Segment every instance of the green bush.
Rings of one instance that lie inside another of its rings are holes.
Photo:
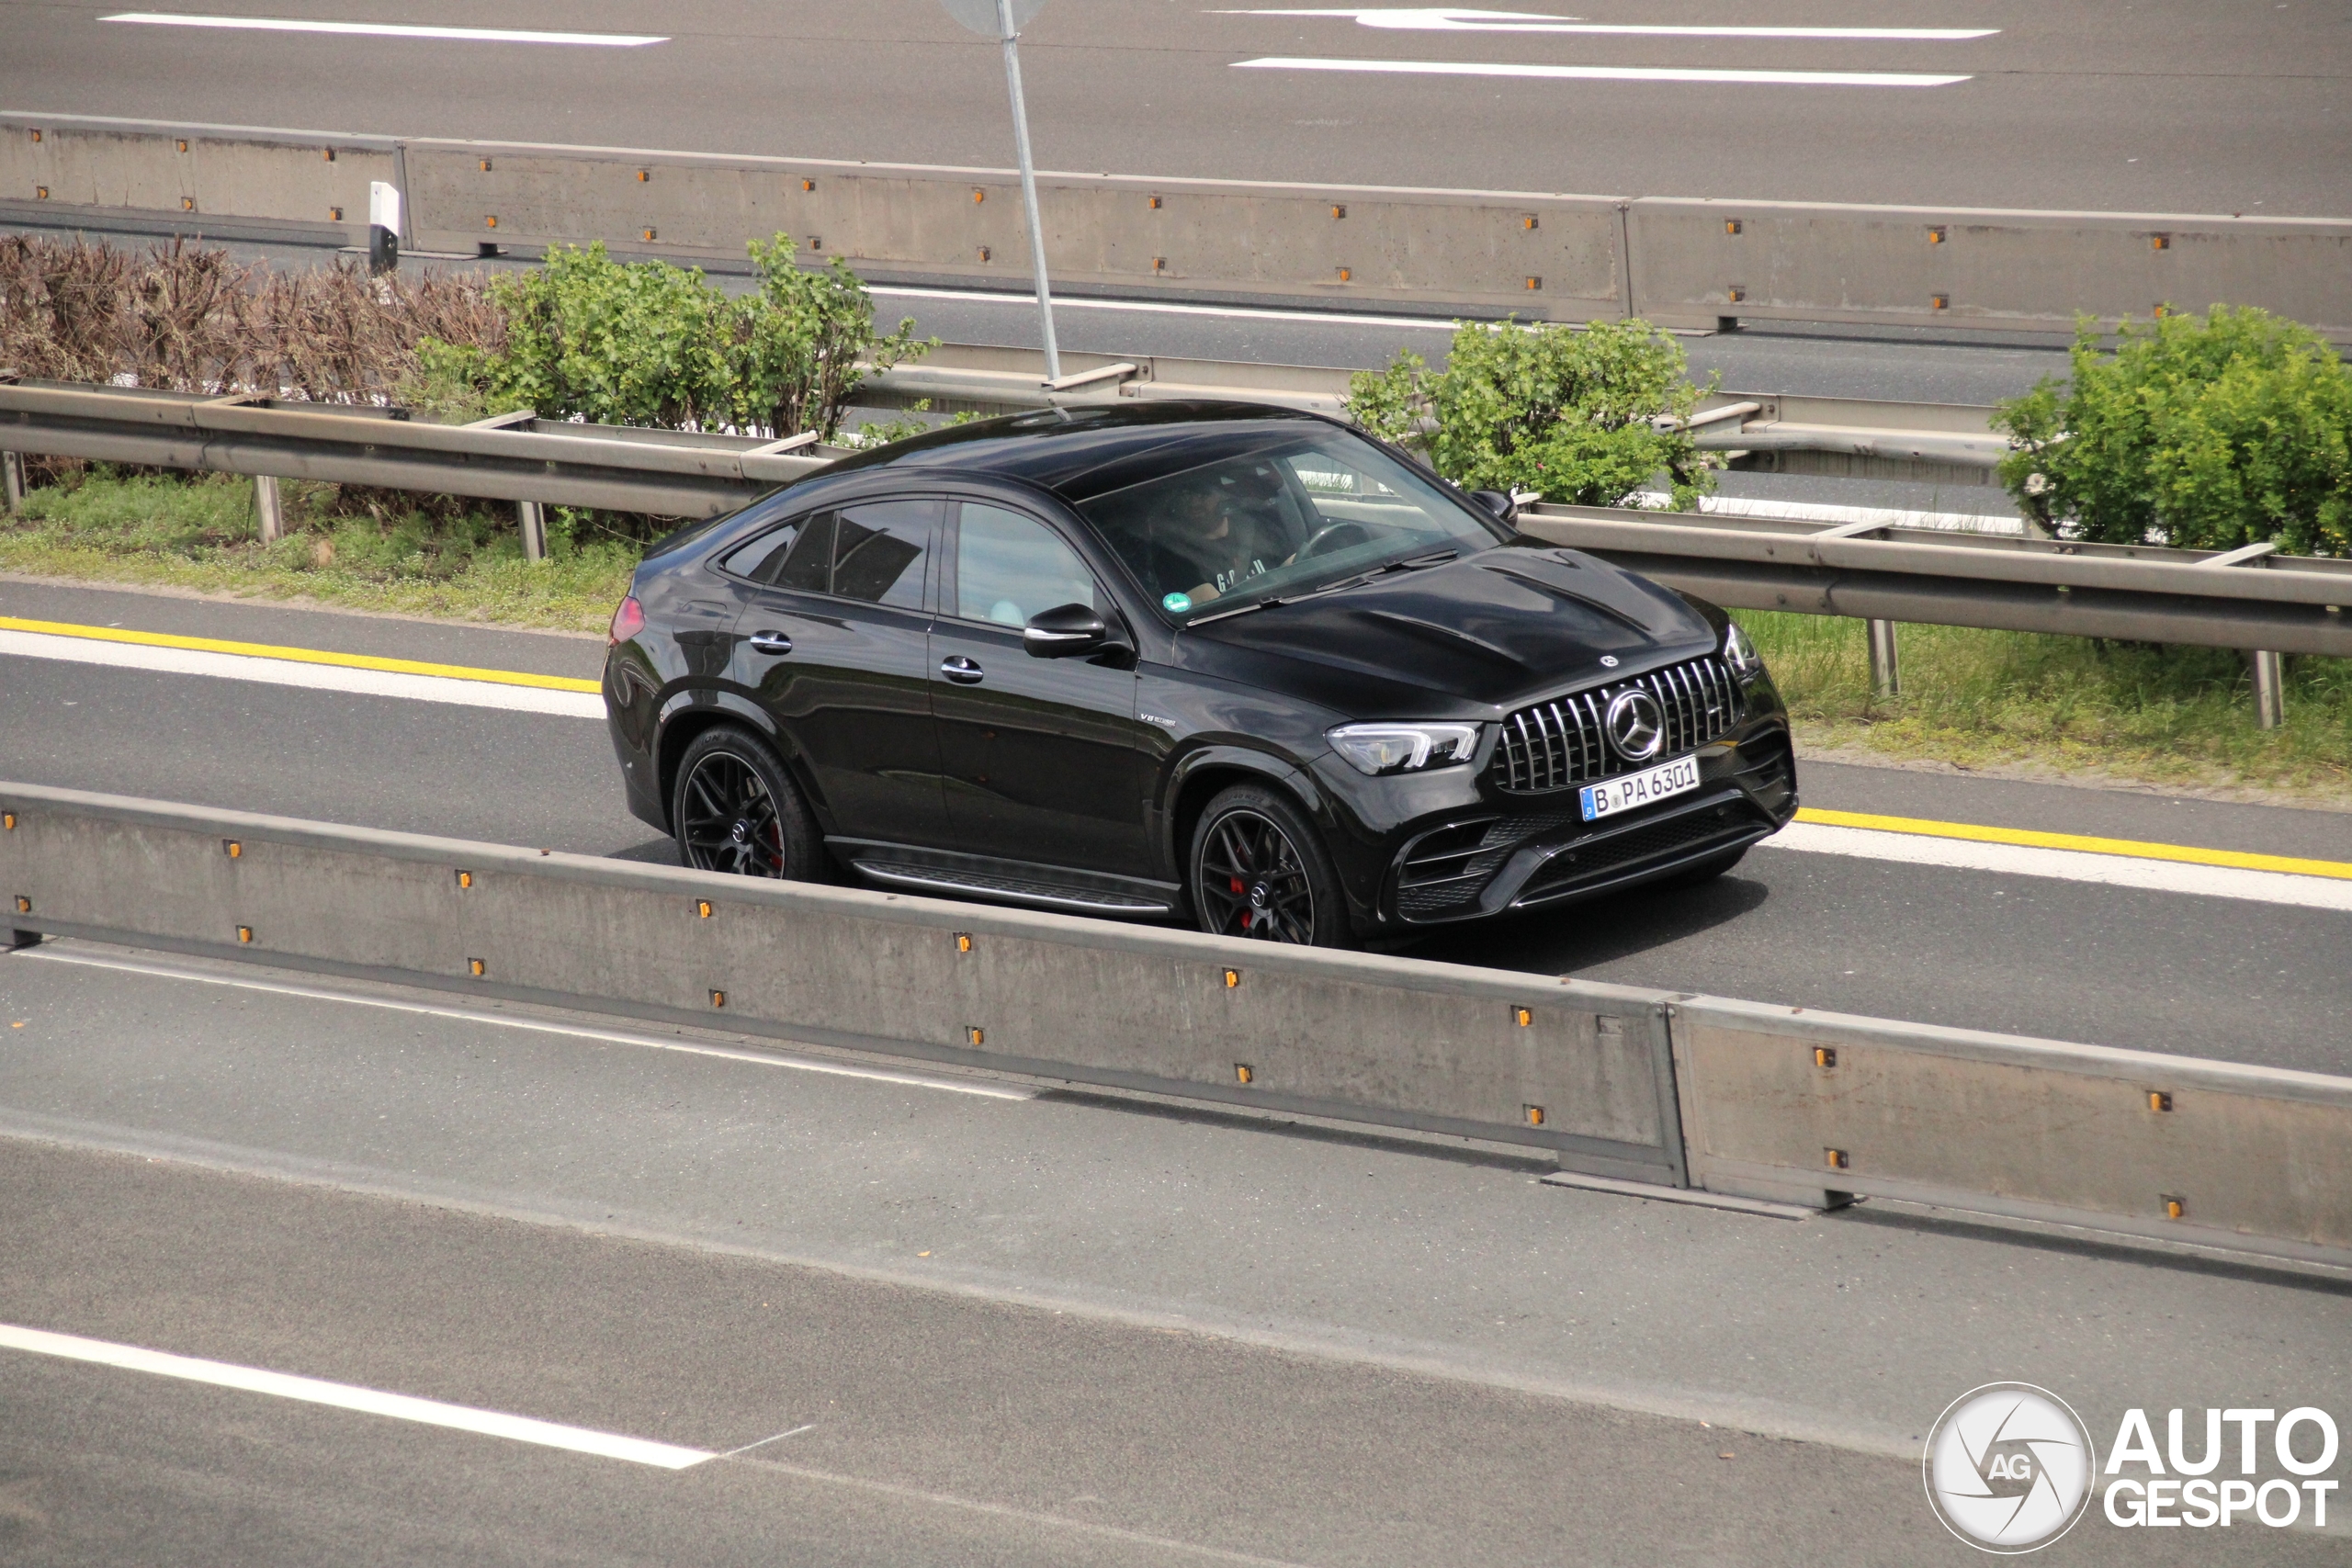
[[[2046,378],[2024,397],[1999,405],[1994,425],[2010,434],[2014,449],[2000,468],[2000,478],[2026,514],[2069,536],[2100,542],[2135,544],[2155,539],[2184,547],[2219,549],[2273,539],[2289,554],[2337,555],[2352,552],[2352,372],[2318,333],[2256,309],[2215,306],[2207,316],[2165,316],[2143,327],[2126,322],[2113,353],[2103,352],[2092,323],[2079,327],[2068,382]]]
[[[1687,430],[1657,427],[1657,419],[1687,420],[1703,391],[1688,381],[1686,356],[1677,341],[1639,320],[1592,322],[1580,331],[1555,323],[1458,324],[1446,369],[1432,374],[1419,355],[1402,352],[1385,370],[1353,377],[1347,405],[1351,416],[1373,434],[1424,451],[1438,472],[1469,488],[1540,492],[1545,501],[1585,505],[1616,505],[1664,473],[1678,509],[1689,510],[1713,484],[1713,459],[1699,452]]]
[[[545,418],[582,418],[593,423],[704,430],[723,429],[779,437],[809,429],[833,438],[866,363],[881,368],[917,356],[932,345],[913,339],[911,318],[887,335],[876,335],[871,297],[841,258],[814,270],[796,266],[790,237],[749,245],[759,284],[747,297],[730,299],[699,273],[661,262],[617,264],[602,246],[553,248],[542,268],[496,279],[491,294],[506,317],[504,342],[493,349],[429,341],[420,347],[419,400],[453,419],[527,406]]]

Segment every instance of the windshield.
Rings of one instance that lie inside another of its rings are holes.
[[[1268,445],[1091,498],[1078,508],[1106,544],[1132,570],[1164,613],[1178,623],[1316,592],[1398,563],[1480,551],[1501,542],[1506,531],[1447,491],[1436,479],[1344,430],[1331,428]]]

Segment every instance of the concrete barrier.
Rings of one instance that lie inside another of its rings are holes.
[[[1532,1146],[1577,1169],[1677,1186],[1684,1184],[1666,1022],[1656,994],[1584,982],[1339,953],[860,890],[788,884],[9,784],[0,786],[0,869],[15,927],[590,1009],[1122,1088]]]
[[[1633,296],[1639,314],[1663,325],[1705,328],[1724,318],[2070,331],[2077,316],[2147,319],[2160,309],[2199,311],[2215,303],[2258,305],[2340,339],[2352,338],[2352,220],[2343,220],[1861,206],[1642,198],[1627,209]]]
[[[1691,1181],[1709,1190],[1766,1197],[1816,1193],[1825,1184],[1847,1191],[2341,1263],[2352,1256],[2352,1079],[2221,1062],[1908,1024],[1712,998],[1686,998],[1672,1007],[1676,1061]]]
[[[1858,1193],[2337,1263],[2352,1262],[2352,1080],[1390,957],[1279,947],[1188,932],[320,824],[0,783],[0,886],[17,929],[423,986],[1541,1150],[1572,1171],[1822,1207]]]
[[[366,240],[370,182],[400,183],[400,151],[390,139],[199,125],[178,126],[71,117],[35,117],[0,115],[0,199],[19,218],[71,224],[83,208],[99,214],[156,213],[177,224],[258,224],[317,241]]]
[[[1049,263],[1063,288],[1112,296],[1317,305],[1573,321],[1639,315],[1668,326],[1711,328],[1725,318],[2069,330],[2079,312],[2108,320],[2222,302],[2262,306],[2352,343],[2352,220],[1876,207],[1144,177],[1048,172],[1038,175]],[[323,133],[0,113],[0,214],[18,220],[111,222],[138,212],[166,227],[340,222],[364,237],[368,181],[383,178],[402,188],[412,251],[470,256],[483,244],[530,252],[561,242],[741,268],[747,241],[789,232],[812,261],[842,255],[875,279],[1021,288],[1028,273],[1017,177],[1009,170],[428,139],[391,141]]]

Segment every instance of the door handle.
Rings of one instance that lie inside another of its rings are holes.
[[[967,657],[957,655],[944,660],[940,666],[941,672],[951,682],[963,684],[977,684],[984,680],[984,671],[978,664]]]
[[[752,634],[748,640],[750,648],[754,651],[765,654],[788,655],[793,651],[794,645],[790,637],[781,631],[763,630]]]

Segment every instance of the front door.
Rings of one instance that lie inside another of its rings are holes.
[[[938,546],[943,503],[922,499],[876,502],[816,513],[767,536],[775,544],[744,571],[758,586],[734,626],[741,675],[794,744],[813,777],[837,838],[937,847],[946,836],[938,751],[930,704],[926,582]]]
[[[1047,525],[1025,513],[989,503],[954,502],[954,543],[931,636],[933,697],[945,783],[948,823],[957,850],[1014,861],[1143,877],[1152,866],[1146,830],[1144,756],[1137,744],[1136,677],[1132,660],[1040,659],[1025,651],[1022,629],[1037,612],[1075,602],[1091,604],[1112,618],[1118,613],[1076,550]]]

